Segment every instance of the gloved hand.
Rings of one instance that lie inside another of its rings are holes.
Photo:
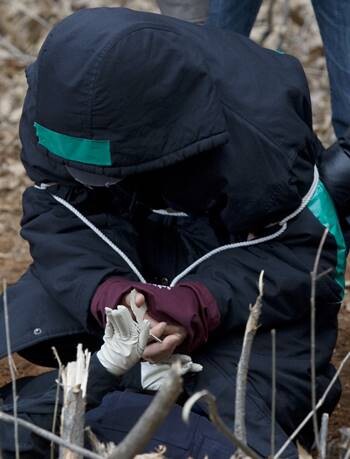
[[[128,308],[119,304],[116,309],[105,308],[107,323],[106,321],[105,333],[103,338],[104,342],[101,348],[97,353],[97,357],[106,370],[117,376],[122,375],[137,363],[140,359],[146,346],[149,337],[150,329],[150,321],[144,320],[138,323],[133,320]]]
[[[176,361],[181,361],[181,374],[183,375],[189,372],[193,372],[196,373],[202,371],[203,367],[199,364],[193,362],[190,356],[182,354],[174,354],[166,361],[158,364],[154,364],[147,362],[141,362],[141,382],[143,389],[150,390],[158,390],[165,379],[172,364]]]

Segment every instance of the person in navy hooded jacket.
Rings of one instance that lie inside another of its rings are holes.
[[[310,411],[310,274],[325,227],[328,231],[318,269],[324,274],[316,284],[316,347],[317,396],[321,396],[335,373],[330,361],[337,336],[337,315],[343,295],[346,248],[341,228],[347,213],[338,216],[315,165],[326,153],[313,131],[308,87],[301,65],[294,57],[264,49],[241,35],[197,26],[168,17],[116,8],[84,9],[63,20],[50,32],[35,63],[27,69],[28,90],[20,126],[23,165],[34,184],[23,193],[22,237],[29,242],[33,262],[24,275],[8,292],[14,350],[36,363],[52,364],[51,347],[54,343],[63,359],[69,359],[77,341],[98,350],[105,323],[105,307],[130,306],[130,291],[138,290],[137,305],[146,304],[152,332],[163,341],[149,343],[142,357],[151,362],[161,362],[176,352],[187,354],[204,367],[200,373],[185,375],[185,395],[206,388],[217,397],[219,412],[227,423],[233,428],[236,369],[249,310],[258,293],[257,284],[260,272],[264,269],[264,296],[260,326],[253,345],[247,388],[247,428],[249,445],[265,458],[270,452],[271,385],[271,329],[277,330],[277,401],[276,445],[277,449]],[[330,392],[320,412],[332,412],[341,392],[337,384]],[[140,365],[136,366],[127,384],[140,387]],[[308,447],[314,441],[309,427],[298,438]],[[283,457],[297,457],[296,448],[291,444]],[[1,345],[2,356],[6,349],[3,335]]]

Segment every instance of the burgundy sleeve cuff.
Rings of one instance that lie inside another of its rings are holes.
[[[149,284],[140,284],[138,291],[145,295],[148,307],[148,311],[153,318],[159,321],[174,322],[184,327],[187,332],[187,337],[180,349],[184,352],[191,352],[207,341],[210,333],[219,325],[220,319],[220,315],[218,306],[214,298],[205,286],[199,283],[191,282],[182,283],[174,287],[168,287]]]
[[[122,304],[122,300],[124,296],[137,286],[138,282],[125,279],[117,276],[114,276],[107,279],[99,285],[92,299],[90,309],[92,314],[99,324],[100,326],[104,328],[106,324],[105,313],[105,307],[114,308],[119,304]]]
[[[121,302],[124,295],[128,293],[134,288],[145,296],[149,314],[156,320],[176,323],[184,327],[187,332],[187,337],[180,349],[185,352],[191,352],[207,341],[210,333],[219,325],[220,319],[219,309],[216,301],[209,291],[203,284],[195,282],[185,282],[172,287],[150,284],[144,284],[139,282],[131,281],[118,277],[111,277],[102,283],[98,288],[93,298],[91,306],[91,312],[100,324],[104,326],[105,320],[104,307],[114,307]]]

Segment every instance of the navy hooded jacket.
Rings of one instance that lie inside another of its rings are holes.
[[[162,276],[172,280],[171,289],[184,282],[204,285],[215,300],[220,314],[220,323],[205,345],[198,348],[194,358],[203,364],[205,370],[186,382],[187,392],[208,387],[217,397],[220,410],[226,422],[233,423],[235,373],[250,304],[255,301],[260,270],[265,272],[264,301],[261,325],[254,344],[248,383],[248,441],[263,457],[269,454],[269,439],[271,352],[270,329],[277,329],[278,424],[277,439],[280,444],[310,409],[309,376],[310,367],[309,324],[310,273],[325,225],[330,228],[320,262],[320,271],[331,269],[317,284],[317,353],[318,391],[320,395],[335,372],[329,363],[336,339],[336,317],[341,300],[346,250],[333,204],[315,172],[315,158],[324,150],[312,130],[309,94],[305,76],[296,58],[262,48],[241,35],[197,26],[162,16],[115,8],[82,10],[62,21],[50,32],[35,63],[27,70],[28,89],[21,121],[22,159],[28,174],[36,184],[49,183],[49,189],[27,188],[23,198],[22,236],[29,242],[34,262],[19,282],[8,290],[11,305],[23,319],[13,324],[14,350],[34,349],[30,358],[44,363],[50,341],[63,345],[68,335],[97,341],[102,332],[90,312],[90,303],[99,285],[113,275],[135,282],[157,283]],[[123,179],[113,187],[103,189],[84,187],[73,179],[65,166]],[[79,218],[56,199],[63,198],[98,228],[131,260],[136,270],[100,238]],[[173,216],[151,210],[169,206],[186,213]],[[333,390],[324,409],[332,410],[340,392]],[[268,239],[260,244],[247,244],[248,233]],[[298,209],[297,214],[283,225],[277,223]],[[203,260],[187,272],[186,268],[203,256]],[[292,447],[287,457],[297,457]]]

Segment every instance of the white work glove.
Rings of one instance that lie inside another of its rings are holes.
[[[147,319],[138,323],[134,321],[128,308],[120,304],[116,309],[105,308],[106,316],[107,320],[104,337],[103,336],[104,343],[101,348],[97,353],[97,357],[105,369],[114,375],[119,376],[125,373],[139,361],[143,353],[148,341],[150,329],[150,323]]]
[[[158,390],[167,376],[172,364],[176,361],[180,361],[181,365],[181,376],[189,372],[193,372],[196,373],[202,371],[203,367],[199,364],[193,362],[190,356],[182,354],[174,354],[166,361],[161,363],[155,364],[148,362],[141,362],[141,380],[142,388],[148,390]]]

